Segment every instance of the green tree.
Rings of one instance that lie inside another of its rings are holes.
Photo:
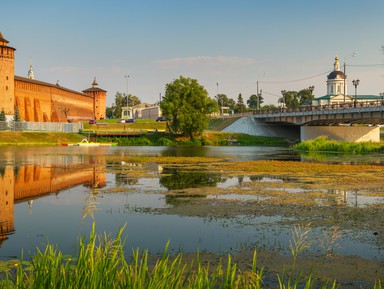
[[[5,112],[3,107],[0,113],[0,121],[6,121],[6,117]]]
[[[252,94],[247,101],[247,104],[249,108],[254,109],[261,108],[261,104],[263,103],[263,98],[261,94],[260,93],[258,97],[256,94]]]
[[[283,106],[289,109],[291,109],[298,108],[300,105],[298,92],[294,91],[287,91],[283,90],[282,93],[283,96],[278,100]]]
[[[113,106],[111,107],[106,107],[106,116],[108,119],[113,118],[114,118],[114,108]]]
[[[196,136],[200,136],[202,132],[208,125],[208,114],[209,114],[217,110],[217,106],[213,100],[208,97],[208,94],[205,88],[199,84],[197,80],[180,76],[180,78],[175,80],[171,83],[167,83],[165,94],[160,104],[161,109],[163,114],[169,122],[169,128],[175,133],[181,133],[187,136],[192,140]]]
[[[22,126],[21,121],[21,119],[19,111],[17,107],[15,109],[15,113],[11,122],[11,127],[13,127],[13,130],[17,131],[21,131],[22,129],[21,124]]]
[[[261,110],[264,111],[274,111],[278,110],[278,107],[273,104],[268,104],[270,105],[265,105],[261,107]]]
[[[135,106],[141,103],[140,99],[137,96],[129,94],[128,97],[128,103],[130,107]]]
[[[215,98],[220,109],[221,112],[221,107],[227,107],[231,110],[235,110],[236,108],[236,104],[234,100],[230,98],[229,98],[224,94],[219,94],[215,96]]]
[[[313,92],[314,88],[314,86],[311,86],[311,87],[304,89],[300,90],[298,93],[299,101],[300,105],[302,105],[307,102],[311,102],[314,98]]]
[[[0,113],[0,129],[1,131],[8,130],[8,125],[4,109],[2,109]]]
[[[246,106],[245,106],[243,98],[241,92],[238,97],[238,100],[236,104],[236,111],[237,113],[241,113],[245,111],[246,111]]]
[[[118,92],[117,92],[115,96],[115,102],[113,106],[113,116],[116,118],[120,118],[122,113],[123,101],[123,97],[124,97],[122,93]]]

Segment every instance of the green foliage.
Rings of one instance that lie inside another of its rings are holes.
[[[326,136],[322,136],[312,140],[301,142],[293,146],[294,150],[310,152],[346,152],[356,154],[365,154],[373,152],[384,152],[384,147],[383,143],[361,142],[357,143],[351,142],[339,142],[331,140],[328,140]]]
[[[121,118],[122,112],[123,103],[123,99],[124,97],[122,93],[118,92],[117,92],[115,96],[115,102],[112,108],[113,108],[113,116],[116,118]]]
[[[20,114],[18,109],[16,106],[15,113],[13,118],[13,122],[20,122],[21,120]]]
[[[300,105],[304,104],[305,102],[309,102],[313,100],[314,99],[313,90],[311,90],[311,88],[307,88],[298,92],[299,101]],[[313,88],[315,87],[311,87]]]
[[[287,91],[283,90],[282,93],[283,96],[277,101],[280,103],[284,103],[287,108],[291,109],[298,108],[298,107],[306,102],[312,101],[314,99],[313,90],[314,87],[309,87],[311,88],[306,88],[299,91],[300,92],[294,91]]]
[[[221,107],[229,107],[229,110],[235,110],[236,108],[236,104],[234,100],[230,98],[229,98],[224,94],[219,94],[215,96],[215,98],[217,103],[221,110]]]
[[[107,234],[96,234],[95,224],[93,223],[91,232],[88,238],[83,237],[79,238],[78,253],[74,257],[65,255],[52,244],[47,244],[44,250],[37,249],[37,254],[31,257],[31,261],[15,260],[0,263],[1,278],[0,283],[0,288],[17,288],[21,289],[54,288],[60,289],[85,288],[112,289],[116,288],[155,289],[177,289],[181,288],[200,289],[228,289],[232,288],[251,289],[257,289],[269,287],[267,282],[263,281],[264,267],[257,267],[257,255],[255,250],[250,266],[243,271],[239,270],[237,263],[233,261],[232,256],[228,255],[225,264],[221,259],[215,267],[200,261],[200,256],[198,252],[195,261],[184,261],[182,253],[172,257],[168,254],[169,241],[165,246],[162,256],[151,262],[147,251],[140,252],[139,249],[133,250],[129,263],[124,252],[124,242],[122,238],[124,227],[119,230],[114,238],[110,238]],[[277,280],[280,289],[307,288],[328,288],[328,284],[315,284],[311,275],[304,276],[301,270],[297,275],[295,271],[295,262],[289,270],[283,270],[282,275],[277,275]],[[310,229],[300,226],[292,230],[291,250],[294,258],[309,246],[311,241],[308,237]],[[374,285],[375,289],[382,289],[382,282],[379,278]],[[335,280],[329,288],[338,288]],[[273,283],[277,281],[269,277],[267,281]]]
[[[0,131],[4,131],[9,129],[5,113],[4,109],[2,109],[0,113]]]
[[[300,106],[299,97],[298,92],[294,91],[282,91],[282,95],[283,95],[278,101],[284,105],[285,107],[290,109],[297,108]]]
[[[260,105],[264,102],[263,100],[263,96],[262,98],[261,94],[257,95],[256,94],[252,94],[247,101],[247,104],[250,109],[256,109],[260,107],[261,108],[262,106]]]
[[[208,97],[208,92],[194,79],[181,77],[166,85],[166,92],[160,105],[164,116],[169,120],[170,129],[175,133],[181,133],[191,139],[201,135],[202,131],[208,126],[208,114],[216,111],[217,107],[213,100]]]
[[[244,103],[243,96],[242,98],[241,92],[238,97],[238,100],[236,104],[236,113],[241,113],[246,111],[246,107]]]
[[[0,121],[6,121],[6,117],[5,112],[3,107],[0,113]]]
[[[261,110],[264,111],[274,111],[278,110],[278,107],[273,104],[268,104],[270,105],[265,105],[261,107]]]

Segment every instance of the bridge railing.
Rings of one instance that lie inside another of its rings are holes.
[[[294,108],[292,109],[284,107],[272,110],[271,109],[267,110],[260,109],[258,110],[253,110],[240,113],[236,113],[229,115],[222,115],[218,117],[223,118],[244,117],[254,115],[264,115],[269,114],[267,115],[286,113],[293,113],[322,111],[333,110],[345,110],[361,108],[384,107],[384,100],[375,100],[373,101],[360,101],[344,103],[338,103],[314,106],[314,105],[303,106],[298,108]]]

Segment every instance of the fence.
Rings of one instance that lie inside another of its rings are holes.
[[[82,123],[73,123],[51,122],[16,122],[12,121],[8,122],[4,121],[0,121],[0,131],[22,131],[45,132],[58,132],[77,133],[84,128]]]

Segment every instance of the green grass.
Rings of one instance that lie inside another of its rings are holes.
[[[37,253],[32,257],[31,261],[15,260],[0,263],[0,288],[16,288],[20,289],[51,288],[59,289],[80,288],[111,289],[118,288],[147,289],[176,289],[180,288],[201,289],[228,289],[232,288],[245,289],[253,289],[264,288],[264,268],[257,266],[257,255],[255,250],[250,268],[243,271],[239,270],[237,264],[229,254],[225,262],[220,261],[218,265],[212,266],[208,263],[203,266],[198,253],[195,261],[184,261],[182,253],[172,258],[167,252],[169,243],[166,244],[162,257],[150,262],[147,251],[141,252],[137,249],[133,251],[131,260],[128,262],[124,252],[124,243],[121,239],[124,227],[118,231],[116,237],[112,239],[105,234],[99,235],[95,233],[95,225],[94,223],[88,240],[84,237],[80,238],[76,257],[66,256],[57,248],[51,244],[46,245],[44,250],[37,249]],[[280,289],[307,288],[337,288],[337,282],[316,285],[311,275],[305,276],[301,272],[293,273],[294,263],[289,271],[284,268],[282,275],[276,275],[276,280],[268,280],[278,284]],[[295,227],[295,234],[292,239],[291,246],[292,253],[295,258],[308,244],[307,231],[303,231],[301,227]],[[382,289],[381,281],[377,279],[374,289]]]
[[[358,154],[365,154],[375,152],[384,152],[384,142],[377,143],[369,142],[350,143],[352,142],[339,142],[331,140],[327,140],[327,138],[323,136],[317,138],[313,140],[305,141],[299,143],[293,146],[293,149],[298,151],[313,152],[338,152]]]
[[[59,145],[62,143],[76,143],[80,141],[85,137],[81,135],[73,133],[55,133],[49,132],[51,133],[41,132],[0,132],[0,145],[22,145],[45,146],[50,146]]]

